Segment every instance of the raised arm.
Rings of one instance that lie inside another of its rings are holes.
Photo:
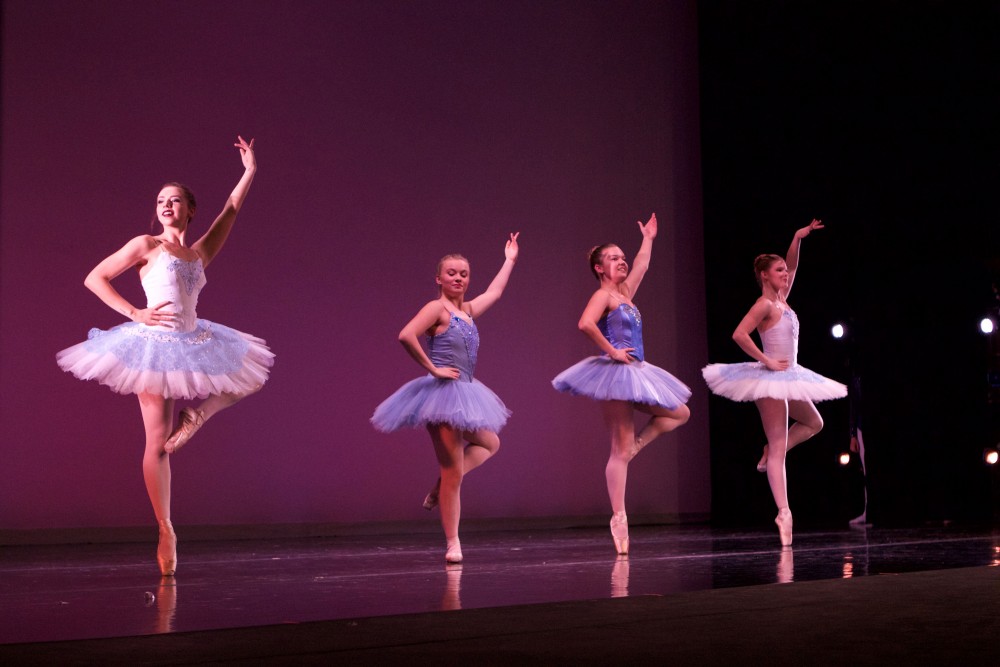
[[[511,234],[505,245],[505,262],[484,292],[467,303],[470,309],[470,314],[474,317],[479,317],[499,300],[505,288],[518,257],[519,250],[517,240],[520,232]]]
[[[159,310],[172,302],[167,301],[148,308],[136,308],[111,285],[111,281],[128,269],[134,267],[142,261],[156,245],[154,238],[146,234],[132,239],[118,251],[101,261],[85,278],[84,284],[108,306],[133,321],[149,325],[161,325],[170,326],[179,319],[175,314]]]
[[[440,300],[435,300],[425,305],[414,318],[409,321],[399,333],[398,339],[411,357],[434,376],[443,379],[458,379],[460,374],[457,368],[447,367],[437,368],[424,351],[419,342],[419,336],[426,332],[441,322],[446,313],[446,309]]]
[[[763,297],[758,299],[738,325],[732,336],[735,343],[747,354],[754,359],[764,364],[769,370],[778,371],[787,369],[789,363],[787,359],[776,360],[766,356],[753,340],[751,333],[770,317],[773,306],[769,300]]]
[[[204,266],[208,265],[222,248],[234,224],[238,213],[247,195],[256,171],[256,164],[254,152],[254,139],[247,143],[242,137],[238,137],[238,142],[233,145],[239,149],[245,171],[227,201],[223,209],[203,236],[191,246],[199,253]]]
[[[637,222],[643,237],[640,248],[634,259],[628,276],[624,282],[628,289],[628,298],[634,298],[635,294],[649,267],[651,256],[652,244],[658,232],[658,223],[654,212],[644,226],[641,220]]]
[[[631,363],[632,359],[628,353],[635,348],[618,349],[613,347],[601,332],[598,323],[610,306],[612,297],[605,289],[599,289],[592,296],[584,310],[578,323],[578,328],[589,338],[605,353],[613,360],[624,363]]]
[[[799,261],[801,242],[807,236],[814,230],[823,228],[824,226],[821,220],[813,219],[810,224],[796,231],[794,235],[788,251],[786,255],[785,261],[788,271],[788,283],[783,295],[786,297],[791,290],[796,274]]]

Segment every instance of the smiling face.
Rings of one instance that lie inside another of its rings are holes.
[[[460,256],[448,256],[440,261],[436,278],[436,282],[440,287],[443,296],[451,298],[459,298],[463,297],[468,287],[470,275],[470,267],[468,261]]]
[[[195,211],[192,199],[187,191],[182,187],[174,185],[166,185],[159,193],[156,200],[156,218],[165,228],[170,227],[185,228],[193,216]]]
[[[786,263],[781,259],[777,259],[770,263],[768,267],[759,273],[759,279],[762,286],[769,286],[777,292],[787,287],[788,283],[789,275]]]
[[[615,245],[609,245],[601,251],[599,256],[593,266],[593,271],[602,280],[607,279],[614,283],[619,283],[625,280],[628,275],[629,267],[625,256],[621,249]]]

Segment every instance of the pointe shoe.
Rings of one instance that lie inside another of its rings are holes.
[[[634,441],[633,445],[630,450],[630,460],[632,459],[642,450],[646,443],[644,443],[640,437],[636,437]]]
[[[629,541],[627,516],[624,510],[613,514],[610,523],[610,528],[616,550],[619,555],[627,555],[629,551]]]
[[[783,547],[790,546],[793,538],[792,534],[793,522],[792,515],[788,507],[780,510],[774,521],[778,528],[780,541]]]
[[[174,453],[187,443],[204,423],[205,420],[203,411],[187,407],[181,410],[179,418],[179,423],[173,434],[169,437],[164,446],[164,450],[169,454]]]
[[[445,557],[446,563],[453,564],[463,563],[463,556],[458,538],[448,541],[447,549]]]
[[[177,538],[171,523],[169,520],[161,520],[159,523],[159,540],[157,550],[157,560],[162,576],[174,576],[177,564]]]
[[[766,473],[767,471],[768,448],[765,444],[763,454],[761,459],[756,466],[756,470],[761,473]]]
[[[433,509],[438,506],[439,502],[438,496],[432,492],[429,492],[425,497],[423,501],[422,506],[424,509],[429,511]]]

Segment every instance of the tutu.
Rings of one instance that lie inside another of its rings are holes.
[[[483,429],[497,433],[505,425],[511,413],[495,393],[479,381],[446,380],[428,376],[409,381],[377,407],[371,419],[373,426],[381,432],[390,432],[406,427],[422,427],[428,424],[446,424],[463,431],[472,431]]]
[[[752,401],[762,398],[769,398],[816,402],[846,397],[847,387],[797,364],[783,371],[771,371],[759,362],[729,364],[711,364],[702,369],[702,373],[711,391],[716,394],[735,401]]]
[[[675,409],[687,402],[691,395],[691,389],[667,371],[643,361],[634,361],[628,364],[615,361],[604,355],[587,358],[565,370],[553,379],[552,384],[555,389],[575,395],[581,395],[597,400],[620,400]]]
[[[482,383],[472,377],[478,355],[479,335],[474,323],[453,314],[447,330],[438,335],[429,337],[428,346],[432,363],[437,367],[459,368],[460,376],[457,380],[436,378],[430,375],[407,382],[377,407],[371,419],[373,426],[381,432],[390,432],[405,427],[420,427],[430,424],[446,424],[463,431],[487,430],[496,433],[505,425],[511,413],[497,395]]]
[[[673,410],[686,403],[691,395],[691,389],[670,373],[643,360],[644,354],[641,325],[642,319],[638,310],[629,304],[622,303],[615,309],[610,311],[601,318],[598,325],[605,338],[617,349],[634,349],[630,354],[635,360],[627,364],[613,360],[606,355],[589,357],[568,368],[553,379],[552,384],[555,389],[575,395],[581,395],[597,400],[620,400],[661,407]]]
[[[710,364],[702,369],[703,377],[713,393],[735,401],[752,401],[763,398],[817,402],[846,397],[847,387],[797,364],[797,353],[799,325],[796,314],[789,308],[785,308],[778,323],[760,334],[765,355],[771,358],[788,360],[790,366],[784,371],[772,371],[759,362],[751,362],[727,364]]]
[[[267,380],[274,356],[263,340],[217,323],[195,317],[198,294],[207,282],[200,259],[186,262],[162,250],[142,281],[149,306],[170,302],[162,311],[175,312],[179,321],[175,328],[128,322],[107,330],[91,329],[87,340],[57,353],[57,363],[64,370],[83,380],[95,380],[119,393],[151,393],[167,398],[190,399],[225,393],[245,394],[256,390]]]
[[[95,380],[120,394],[139,393],[158,394],[166,398],[200,398],[223,393],[246,394],[260,387],[267,379],[274,356],[261,339],[210,321],[198,319],[192,332],[159,331],[139,323],[125,323],[109,330],[91,329],[86,341],[57,353],[57,362],[61,368],[82,380]]]

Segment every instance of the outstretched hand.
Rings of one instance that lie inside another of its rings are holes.
[[[238,148],[239,148],[243,164],[246,169],[255,169],[256,165],[254,151],[254,139],[252,139],[248,142],[238,135],[238,142],[233,145]]]
[[[506,259],[516,262],[519,253],[519,249],[517,241],[520,232],[515,233],[511,233],[510,238],[505,245],[505,255]]]
[[[795,233],[795,237],[799,239],[803,239],[810,234],[813,230],[822,229],[824,228],[822,221],[817,219],[813,219],[810,224],[800,229]]]
[[[655,213],[653,213],[648,221],[644,224],[640,221],[636,221],[644,238],[653,239],[656,237],[658,230],[658,225]]]

